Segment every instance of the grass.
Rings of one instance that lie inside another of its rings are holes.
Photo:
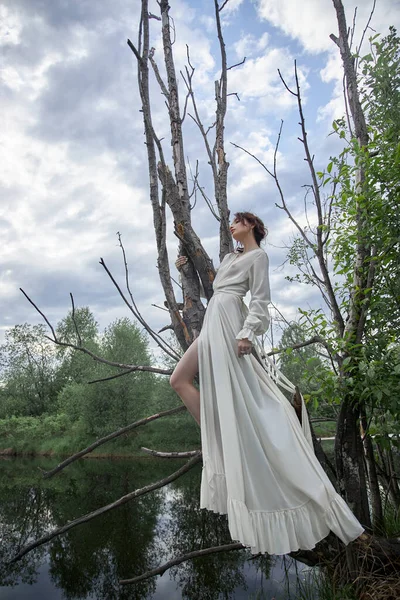
[[[339,589],[335,586],[324,572],[318,569],[313,569],[308,571],[307,572],[304,581],[299,580],[299,585],[300,589],[296,600],[356,600],[352,586],[344,586]]]
[[[305,569],[299,574],[297,579],[293,586],[292,592],[288,592],[287,584],[282,583],[282,590],[281,594],[272,597],[263,590],[258,591],[254,594],[249,595],[249,600],[356,600],[352,586],[344,586],[339,589],[335,587],[329,579],[325,572],[317,568]]]
[[[391,502],[387,502],[385,507],[384,514],[385,532],[387,537],[392,538],[400,536],[400,509],[395,507]]]
[[[86,447],[112,430],[96,435],[87,433],[80,423],[72,423],[60,415],[39,418],[31,417],[23,417],[0,420],[0,451],[10,448],[18,455],[56,455],[63,456],[70,455]],[[200,430],[192,418],[188,413],[183,413],[148,424],[105,444],[94,450],[91,456],[115,456],[122,457],[143,456],[142,446],[161,451],[180,451],[196,449],[200,447]]]

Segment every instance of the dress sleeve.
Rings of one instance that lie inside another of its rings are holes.
[[[249,271],[249,286],[251,297],[248,314],[245,320],[242,328],[236,337],[237,341],[246,338],[253,342],[256,336],[260,335],[266,332],[270,323],[270,317],[268,307],[270,300],[270,290],[268,269],[269,263],[267,254],[264,251],[252,264]]]

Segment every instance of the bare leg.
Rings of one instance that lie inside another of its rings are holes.
[[[176,366],[170,379],[170,383],[172,387],[180,397],[198,424],[200,425],[200,394],[198,390],[193,384],[193,380],[198,372],[198,339],[196,339],[186,351]]]

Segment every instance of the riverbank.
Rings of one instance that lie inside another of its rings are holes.
[[[64,415],[48,415],[43,417],[13,417],[0,421],[0,457],[68,457],[91,445],[96,440],[111,432],[106,430],[101,435],[87,432],[78,421],[73,423]],[[192,450],[201,447],[200,429],[188,413],[183,412],[146,424],[103,444],[84,457],[101,459],[106,458],[147,458],[140,447],[144,447],[167,452]],[[315,425],[315,432],[318,438],[332,439],[334,432],[334,423],[325,423]]]
[[[15,458],[41,458],[39,457],[48,458],[68,458],[72,453],[58,453],[51,451],[18,451],[12,448],[6,448],[4,449],[0,449],[0,459]],[[115,452],[103,453],[97,452],[99,453],[89,453],[81,457],[81,459],[140,459],[150,459],[154,460],[154,457],[146,453],[121,453]]]
[[[93,444],[96,440],[108,435],[112,431],[111,427],[98,434],[86,431],[79,422],[72,423],[61,415],[50,415],[45,417],[14,417],[4,420],[0,420],[0,456],[39,457],[67,457]],[[144,447],[168,452],[192,450],[200,447],[200,429],[189,414],[184,412],[155,421],[134,429],[102,444],[86,456],[92,458],[141,458],[146,457],[140,447]]]

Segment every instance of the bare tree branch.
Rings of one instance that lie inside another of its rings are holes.
[[[150,305],[160,309],[161,310],[162,310],[169,313],[169,310],[166,308],[153,303]]]
[[[283,77],[281,73],[280,69],[277,69],[279,76],[284,86],[289,93],[294,96],[297,97],[297,93],[291,90],[286,83],[286,82]]]
[[[42,317],[45,321],[49,327],[53,335],[54,341],[58,341],[57,338],[55,331],[53,327],[45,315],[30,298],[21,287],[20,290],[26,298],[30,303]]]
[[[367,22],[364,28],[358,47],[356,47],[356,52],[355,67],[354,65],[355,71],[357,71],[359,62],[359,56],[365,36],[368,29],[370,25],[376,6],[376,0],[373,0],[373,3],[371,11]]]
[[[187,88],[187,94],[186,94],[184,107],[182,119],[182,124],[186,116],[189,97],[193,94],[192,84],[192,80],[195,70],[190,61],[189,46],[186,44],[188,64],[191,70],[189,73],[189,69],[185,65],[186,77],[181,70],[180,72],[181,76],[184,81]]]
[[[200,192],[205,201],[209,208],[211,213],[215,217],[217,221],[221,221],[219,216],[215,211],[211,201],[206,194],[203,187],[198,184],[197,183],[197,188]]]
[[[128,38],[127,43],[129,47],[130,47],[136,58],[139,63],[143,62],[142,61],[142,59],[138,51],[131,41]]]
[[[97,355],[86,347],[79,346],[75,344],[60,341],[57,337],[53,327],[45,315],[29,297],[21,287],[21,291],[27,299],[41,315],[47,323],[53,334],[53,338],[49,336],[44,337],[59,346],[74,349],[90,356],[94,360],[101,363],[124,370],[146,372],[152,372],[160,374],[170,374],[170,370],[166,369],[162,369],[146,365],[131,365],[108,360]],[[178,361],[180,356],[176,355]]]
[[[246,59],[246,57],[244,57],[242,61],[233,65],[232,65],[229,67],[227,67],[227,71],[229,71],[229,70],[242,65],[245,63]]]
[[[275,349],[267,353],[268,357],[274,355],[284,352],[289,349],[293,349],[294,350],[298,349],[317,343],[323,345],[327,350],[332,351],[329,345],[324,339],[319,336],[315,336],[304,342],[299,342],[299,343],[289,346],[283,348]]]
[[[182,467],[167,477],[154,483],[129,493],[117,500],[92,512],[73,520],[61,527],[54,529],[40,538],[24,546],[11,560],[10,564],[15,563],[28,553],[34,549],[65,533],[75,527],[89,521],[134,499],[149,493],[170,483],[183,475],[201,461],[201,452],[193,457]]]
[[[182,348],[186,349],[191,342],[190,325],[188,330],[188,319],[185,322],[176,305],[176,300],[169,267],[166,239],[166,214],[165,210],[167,198],[166,191],[163,187],[160,201],[159,194],[156,151],[157,149],[162,170],[166,171],[167,167],[161,143],[154,130],[152,122],[149,86],[149,77],[148,56],[150,50],[148,0],[142,0],[141,13],[138,36],[138,51],[128,39],[128,44],[136,57],[138,70],[137,74],[138,84],[142,106],[141,112],[143,116],[149,171],[150,200],[152,206],[154,227],[156,238],[158,256],[157,265],[160,279],[166,298],[175,334]]]
[[[76,322],[75,315],[75,310],[74,299],[72,293],[70,293],[71,302],[72,306],[72,319],[77,336],[78,342],[81,347],[82,345],[82,340],[80,334],[79,329]]]
[[[189,198],[190,199],[194,196],[195,199],[193,204],[191,205],[190,209],[193,210],[197,202],[197,198],[196,191],[198,187],[199,167],[199,162],[200,161],[196,160],[196,170],[194,176],[193,174],[191,166],[189,159],[188,160],[189,169],[193,184],[192,192],[190,193]]]
[[[56,467],[49,471],[44,471],[40,469],[44,477],[45,478],[49,478],[61,471],[69,465],[77,460],[90,453],[100,446],[122,435],[130,432],[134,429],[147,424],[157,419],[173,415],[186,410],[185,404],[175,408],[160,412],[144,418],[129,425],[119,429],[96,441],[84,449],[76,453],[57,465]]]
[[[129,288],[129,279],[128,266],[126,260],[125,252],[120,238],[120,234],[118,234],[123,255],[125,268],[127,288],[133,304],[130,304],[113,276],[106,265],[105,261],[101,257],[100,262],[119,293],[124,302],[133,315],[137,319],[165,353],[169,355],[172,359],[178,360],[179,358],[174,349],[150,327],[140,314]]]
[[[157,82],[158,82],[161,89],[162,93],[165,97],[167,101],[167,109],[168,107],[170,98],[167,87],[162,79],[157,65],[154,59],[155,48],[151,48],[150,52],[149,53],[149,59],[153,69]]]
[[[214,157],[207,137],[207,133],[211,128],[206,131],[205,130],[199,114],[197,105],[192,85],[192,82],[195,69],[191,63],[189,46],[186,44],[187,59],[191,72],[186,68],[186,78],[181,70],[181,74],[187,89],[187,94],[186,98],[190,97],[191,99],[195,115],[188,114],[195,123],[199,129],[203,139],[211,168],[212,168],[214,181],[216,181],[217,175],[217,170]]]
[[[152,450],[145,447],[141,447],[142,451],[155,457],[162,458],[172,459],[183,458],[190,458],[198,454],[199,450],[186,451],[182,451],[164,452]]]
[[[316,236],[317,240],[317,244],[311,242],[305,234],[303,229],[297,224],[293,218],[291,219],[296,225],[303,238],[314,252],[318,260],[323,282],[326,289],[329,300],[329,305],[333,313],[334,317],[339,333],[342,334],[344,330],[344,322],[335,294],[324,257],[323,230],[324,222],[322,210],[322,203],[313,158],[310,152],[308,143],[302,104],[296,60],[295,62],[295,72],[296,92],[293,92],[287,85],[279,71],[279,74],[281,79],[288,91],[297,98],[298,107],[300,118],[300,122],[302,133],[302,138],[299,138],[303,145],[312,180],[312,186],[318,219],[318,224]],[[282,206],[291,217],[284,202]]]
[[[225,0],[221,6],[221,7],[218,8],[219,12],[223,10],[224,7],[228,4],[229,0]]]
[[[225,120],[227,108],[227,58],[225,44],[222,32],[220,13],[226,5],[228,0],[220,7],[218,5],[218,0],[214,0],[216,25],[221,57],[221,73],[220,80],[215,82],[216,116],[216,120],[215,142],[213,148],[213,157],[215,157],[217,168],[217,177],[214,181],[215,196],[220,218],[220,243],[219,258],[221,263],[226,253],[233,251],[233,243],[229,228],[229,212],[227,200],[227,177],[229,164],[226,160],[224,131],[225,127]]]
[[[282,206],[276,203],[276,206],[282,210],[284,210],[302,237],[310,248],[313,249],[314,245],[306,234],[304,230],[293,216],[286,203],[284,195],[277,174],[277,168],[276,159],[282,131],[283,121],[281,122],[274,153],[274,170],[272,171],[256,156],[244,148],[235,143],[231,142],[232,145],[241,150],[256,160],[269,175],[273,178],[278,189],[282,204]]]
[[[349,33],[350,34],[350,38],[349,47],[351,48],[352,46],[355,32],[356,20],[358,7],[356,6],[354,9],[353,17],[352,26]]]
[[[204,556],[216,553],[242,549],[245,547],[239,543],[232,543],[222,546],[212,547],[190,552],[174,559],[170,560],[159,567],[148,571],[139,576],[130,579],[120,580],[119,583],[123,585],[137,583],[141,581],[157,575],[161,575],[173,566],[177,565],[197,557]]]
[[[170,325],[166,325],[160,329],[158,333],[161,333],[165,331],[172,330],[173,332],[173,328],[172,324],[168,324]]]
[[[128,369],[116,374],[107,377],[91,380],[87,382],[88,384],[89,385],[102,382],[108,381],[122,377],[138,370],[134,368],[131,369]],[[171,375],[173,371],[171,368]],[[166,375],[169,373],[165,373]]]

